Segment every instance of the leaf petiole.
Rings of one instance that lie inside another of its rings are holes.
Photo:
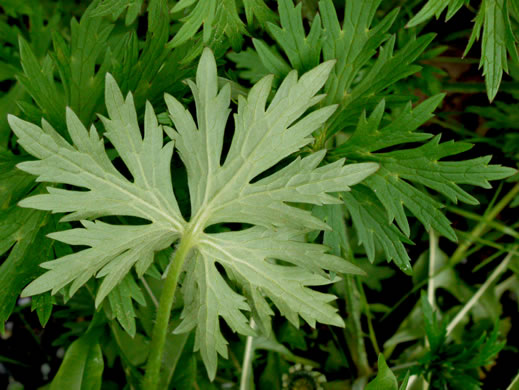
[[[152,333],[152,337],[148,361],[146,367],[143,388],[151,390],[157,389],[160,377],[160,371],[163,352],[172,308],[179,277],[188,254],[193,245],[193,239],[192,235],[188,233],[182,238],[172,259],[170,265],[163,287],[159,302],[156,321]]]

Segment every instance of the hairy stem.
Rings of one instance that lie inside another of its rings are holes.
[[[181,241],[173,257],[165,280],[158,307],[156,321],[153,329],[149,356],[144,377],[143,388],[149,390],[156,390],[160,379],[160,373],[163,351],[167,333],[169,321],[179,277],[185,260],[191,248],[192,244],[191,234],[187,234]]]
[[[472,231],[467,239],[460,244],[452,256],[449,262],[450,265],[454,265],[460,262],[464,258],[465,254],[470,247],[486,230],[489,225],[497,216],[515,197],[519,192],[519,182],[489,211],[489,212],[485,214],[482,221],[478,223]]]

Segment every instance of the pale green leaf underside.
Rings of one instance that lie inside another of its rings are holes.
[[[183,289],[185,304],[178,333],[197,327],[196,343],[211,377],[215,375],[218,354],[226,355],[226,342],[219,329],[219,316],[241,334],[251,334],[244,311],[251,310],[261,323],[267,324],[272,313],[266,297],[293,323],[297,325],[299,315],[312,326],[317,321],[337,325],[344,324],[331,303],[335,297],[314,291],[310,287],[333,282],[325,271],[360,273],[359,269],[342,259],[326,253],[326,247],[303,242],[304,233],[329,227],[310,213],[287,203],[331,204],[340,202],[328,193],[343,192],[377,170],[377,163],[345,164],[343,159],[320,167],[325,151],[294,161],[276,172],[254,182],[255,178],[312,141],[311,134],[329,118],[336,107],[325,107],[304,115],[307,110],[324,98],[316,93],[324,86],[334,62],[326,62],[298,78],[296,72],[290,72],[267,107],[272,78],[268,76],[259,81],[251,90],[247,98],[239,97],[232,142],[225,162],[221,162],[224,134],[230,109],[230,86],[219,89],[215,59],[207,48],[201,58],[195,82],[190,83],[196,105],[196,120],[174,97],[166,96],[166,102],[175,128],[164,128],[172,141],[164,145],[162,130],[150,105],[146,107],[143,136],[140,130],[131,94],[125,100],[113,78],[107,75],[105,95],[108,117],[102,119],[108,138],[132,176],[131,181],[121,174],[106,155],[104,141],[93,126],[88,132],[71,110],[67,111],[67,124],[72,146],[44,121],[42,128],[13,117],[9,121],[22,146],[39,160],[21,163],[20,169],[38,176],[38,180],[74,186],[82,190],[49,187],[47,194],[31,197],[21,202],[22,206],[67,213],[64,220],[81,220],[83,227],[55,233],[50,237],[69,244],[87,246],[85,250],[43,264],[49,271],[29,285],[23,295],[32,295],[51,290],[55,292],[68,285],[73,293],[92,277],[103,278],[96,296],[97,305],[117,287],[134,266],[141,277],[153,261],[155,253],[182,239],[188,240],[191,251],[185,266]],[[173,192],[170,168],[174,143],[187,169],[192,215],[188,222],[182,216]],[[142,225],[117,225],[88,220],[110,215],[139,217],[150,222]],[[216,234],[204,233],[208,226],[226,222],[248,223],[256,226],[245,230]],[[243,288],[246,298],[231,288],[226,278],[234,280]],[[224,267],[226,275],[219,274],[216,263]],[[131,318],[126,327],[133,333]],[[282,260],[285,265],[279,264],[274,259]]]

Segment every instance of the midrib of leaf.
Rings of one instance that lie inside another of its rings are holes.
[[[210,240],[205,239],[201,238],[200,242],[212,247],[223,253],[230,259],[234,262],[242,265],[250,269],[255,273],[260,275],[266,279],[271,281],[272,283],[280,288],[280,290],[284,291],[286,295],[291,297],[295,300],[299,302],[304,306],[309,306],[309,302],[302,299],[297,295],[293,294],[291,290],[286,288],[282,285],[278,283],[273,279],[259,269],[253,266],[252,262],[248,262],[234,256],[222,247]],[[246,275],[240,272],[238,268],[233,267],[233,263],[229,263],[223,259],[219,259],[219,262],[223,263],[227,263],[234,271],[242,276],[246,280],[248,279]],[[316,312],[320,313],[322,318],[326,318],[329,314],[320,310],[322,306],[318,305],[319,306],[312,306]]]
[[[299,56],[299,61],[302,65],[303,64],[305,63],[303,55],[305,53],[304,46],[306,46],[307,40],[307,35],[306,37],[303,32],[303,38],[302,40],[304,44],[303,48],[301,45],[301,40],[297,39],[294,38],[296,37],[292,37],[294,42],[297,49],[297,52]],[[298,30],[297,25],[293,24],[293,19],[288,14],[287,18],[288,26],[288,30],[291,31],[296,31]]]
[[[482,57],[481,63],[483,64],[488,97],[491,102],[497,93],[502,77],[503,68],[506,67],[506,49],[504,39],[504,24],[500,17],[503,13],[502,7],[503,2],[495,0],[486,0],[482,5],[485,9],[485,16],[483,32]],[[502,61],[504,56],[504,64]]]
[[[286,191],[291,189],[295,189],[300,186],[293,186],[288,185],[275,189],[270,189],[258,192],[253,192],[245,195],[238,198],[223,202],[217,207],[212,210],[216,212],[237,201],[241,201],[251,197],[261,196],[262,194],[266,194],[270,195],[279,192]],[[326,179],[312,181],[304,185],[317,184],[323,182],[329,181],[334,179],[332,178],[324,178]],[[245,187],[245,186],[240,189],[240,193]]]
[[[346,85],[349,87],[352,81],[351,79],[355,76],[354,61],[357,58],[355,57],[352,62],[350,57],[354,46],[353,39],[348,43],[350,43],[347,51],[344,58],[349,60],[342,69],[341,77],[344,77],[344,74],[348,74],[347,66],[351,66],[351,71],[350,76]],[[363,47],[369,38],[369,28],[368,24],[363,32],[361,26],[360,20],[356,20],[356,23],[352,23],[352,28],[351,35],[355,37],[362,37],[362,45]],[[341,30],[341,34],[344,38],[346,31],[346,21],[345,19],[343,27]],[[379,5],[372,3],[370,4],[374,6],[375,10]],[[372,14],[371,9],[368,14]],[[359,52],[357,55],[361,53]]]
[[[408,193],[400,186],[395,183],[399,182],[411,187],[413,186],[405,180],[402,179],[399,174],[381,170],[375,174],[384,177],[393,177],[395,181],[390,180],[386,180],[387,185],[400,194],[400,199],[406,199],[405,204],[407,208],[417,210],[418,214],[414,214],[424,225],[429,230],[431,226],[435,229],[454,241],[456,241],[456,236],[447,219],[439,210],[439,205],[434,208],[436,216],[427,222],[429,203],[426,208],[421,199],[417,200],[412,196],[413,195]],[[402,208],[399,213],[395,213],[395,217],[399,225],[406,235],[409,236],[410,232],[409,224]],[[431,204],[437,204],[437,200],[431,199]],[[366,182],[367,182],[371,179],[368,178]],[[433,211],[429,210],[429,214]],[[434,217],[432,213],[430,217]],[[397,218],[401,215],[401,219]]]
[[[210,199],[207,199],[208,190],[210,186],[212,175],[208,175],[207,182],[205,189],[205,199],[194,218],[189,223],[189,236],[193,238],[194,243],[188,245],[191,248],[196,245],[200,236],[207,225],[207,222],[214,213],[222,208],[239,200],[245,199],[248,196],[258,196],[258,193],[250,194],[244,197],[238,196],[226,202],[219,202],[219,197],[227,192],[229,188],[233,188],[235,181],[242,177],[241,173],[249,171],[253,165],[251,162],[254,158],[258,150],[264,149],[263,145],[266,140],[271,137],[271,131],[277,127],[279,122],[284,118],[280,116],[275,117],[273,123],[269,120],[273,116],[272,112],[268,113],[272,106],[270,106],[265,110],[263,107],[262,111],[267,116],[263,118],[268,127],[260,139],[253,147],[246,159],[241,159],[241,163],[229,179],[214,193]],[[294,83],[284,97],[279,101],[277,105],[282,105],[284,101],[287,101],[291,95],[289,91],[297,87],[298,83]],[[253,117],[249,127],[253,129],[257,122],[258,110],[253,109]],[[244,183],[235,191],[241,194],[250,183],[250,179],[242,182]],[[264,86],[269,88],[272,78],[268,79],[264,79]],[[293,123],[289,123],[283,133],[291,130]],[[208,129],[206,115],[204,114],[204,124],[206,130]],[[219,167],[221,172],[226,169],[226,162],[223,166]],[[207,137],[208,133],[207,130],[205,135],[206,143],[206,149],[208,146]],[[290,187],[281,187],[279,191],[285,190]],[[249,102],[247,102],[247,109],[249,109]],[[208,156],[208,165],[211,159]],[[245,142],[240,146],[245,147]],[[232,169],[233,165],[227,165]],[[266,191],[270,193],[275,191]],[[308,137],[309,143],[311,138]],[[216,170],[215,174],[219,173]]]
[[[202,225],[205,227],[206,222],[215,211],[220,209],[224,206],[232,203],[236,201],[236,198],[224,203],[221,203],[219,207],[214,207],[214,203],[218,204],[218,197],[223,193],[227,193],[227,188],[233,184],[237,179],[241,177],[240,173],[245,170],[248,170],[251,165],[250,161],[255,157],[255,153],[263,144],[282,117],[280,115],[264,134],[259,141],[253,148],[249,154],[248,158],[244,159],[230,179],[221,187],[215,193],[210,200],[205,200],[200,207],[200,211],[194,219],[194,227],[196,231],[200,231],[198,225]],[[241,193],[246,186],[250,184],[250,180],[243,183],[238,192]],[[254,110],[254,120],[250,126],[252,129],[256,123],[257,110]],[[208,181],[206,187],[206,195],[208,186],[212,175],[208,175]],[[285,131],[285,132],[290,130],[290,125]],[[225,164],[220,169],[225,169]],[[266,123],[270,123],[267,119]],[[267,113],[268,109],[264,112]],[[244,199],[240,197],[239,199]]]
[[[137,158],[136,161],[141,174],[141,178],[143,179],[143,183],[148,190],[151,195],[155,200],[159,206],[162,204],[158,199],[149,182],[149,179],[145,172],[142,164],[141,159]],[[138,156],[140,154],[136,147],[130,134],[128,134],[127,140],[128,140],[132,150],[135,156]],[[120,111],[121,106],[116,106],[117,111],[120,117],[124,117],[122,114],[121,109]],[[170,218],[167,213],[163,213],[164,216],[174,222],[174,218]],[[182,225],[176,226],[180,233],[182,231]],[[167,199],[162,198],[163,202],[167,205]],[[113,95],[112,98],[114,100],[117,98]],[[127,130],[127,125],[123,127]],[[140,203],[143,203],[142,198]],[[160,196],[163,197],[161,193]]]
[[[208,117],[208,110],[204,110],[203,115],[203,125],[205,136],[205,148],[207,160],[207,170],[206,181],[204,195],[204,200],[201,205],[200,209],[204,209],[203,205],[207,203],[208,199],[207,199],[209,191],[212,185],[212,177],[213,169],[211,155],[211,150],[210,150],[212,146],[210,142],[209,135],[209,131],[210,127]],[[210,99],[207,93],[204,93],[204,107],[210,107],[209,101]],[[216,99],[218,96],[218,91],[217,94],[213,99]]]
[[[209,277],[208,279],[209,271],[208,269],[209,263],[208,261],[202,261],[204,269],[204,277],[206,285],[204,289],[205,297],[205,302],[210,302],[210,291],[212,291],[214,296],[217,296],[216,292],[213,287],[211,283],[211,279]],[[207,332],[214,336],[217,334],[217,330],[213,328],[212,330],[209,326],[210,320],[209,322],[210,317],[206,315],[204,318],[206,323],[205,328]],[[204,342],[206,342],[210,339],[205,337]],[[203,310],[203,306],[200,306],[199,310]],[[217,324],[215,321],[215,327]]]

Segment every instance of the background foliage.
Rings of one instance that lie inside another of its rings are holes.
[[[159,388],[182,389],[324,388],[329,389],[515,389],[518,382],[518,324],[519,264],[516,258],[518,186],[515,170],[519,157],[518,116],[519,102],[519,2],[512,0],[344,0],[206,0],[105,0],[83,1],[39,0],[21,1],[0,0],[0,331],[0,386],[9,388],[92,389],[140,388],[153,355],[154,325],[166,273],[184,232],[157,233],[160,219],[145,207],[133,212],[131,202],[109,204],[115,194],[81,176],[76,165],[67,168],[55,158],[65,156],[88,172],[96,164],[131,184],[135,179],[135,193],[151,204],[152,195],[168,191],[171,216],[187,227],[212,191],[208,178],[220,176],[213,188],[226,188],[225,167],[249,163],[234,151],[256,145],[258,115],[286,120],[284,127],[266,133],[261,153],[270,163],[252,164],[241,188],[258,188],[272,180],[291,189],[277,199],[257,198],[255,212],[240,212],[237,205],[217,213],[203,231],[224,249],[232,241],[236,257],[257,261],[272,278],[244,273],[220,251],[200,248],[181,271],[165,339]],[[296,296],[308,293],[306,308],[268,284],[273,278]],[[147,191],[143,183],[156,174],[172,186]],[[290,263],[302,268],[283,278],[273,270],[288,269]],[[140,156],[127,146],[132,137],[143,145]],[[237,113],[236,126],[225,120],[228,108]],[[170,140],[177,145],[170,164],[166,153]],[[105,259],[104,267],[88,268],[88,260]],[[299,136],[282,136],[287,129],[299,129]],[[153,241],[142,238],[152,229]],[[208,163],[198,162],[206,152]],[[85,130],[94,124],[98,133]],[[326,306],[320,316],[314,309]]]

